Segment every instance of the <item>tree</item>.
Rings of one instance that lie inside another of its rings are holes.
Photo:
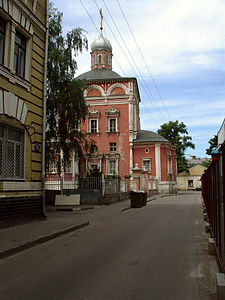
[[[217,147],[218,143],[218,137],[217,135],[213,135],[215,136],[209,140],[208,143],[210,144],[209,148],[206,149],[206,154],[211,155],[212,150],[213,150]]]
[[[49,159],[57,157],[60,151],[63,150],[63,158],[65,165],[69,160],[72,149],[77,156],[81,156],[83,152],[91,151],[93,141],[89,142],[84,133],[77,130],[77,127],[81,119],[85,120],[87,109],[83,95],[84,83],[73,78],[77,69],[77,64],[75,57],[85,49],[87,50],[88,46],[88,42],[84,34],[84,30],[80,28],[73,29],[67,33],[66,38],[62,34],[62,16],[64,15],[56,10],[51,2],[50,6],[49,29],[48,51],[47,72],[47,91],[46,114],[46,165],[48,166]]]
[[[159,135],[161,135],[164,137],[173,144],[176,148],[177,161],[178,173],[184,171],[188,171],[188,166],[187,161],[185,157],[185,152],[187,148],[190,148],[195,149],[195,145],[191,142],[192,138],[192,137],[188,136],[188,132],[186,126],[183,122],[179,123],[176,119],[176,121],[170,121],[161,125],[159,130],[157,131]]]

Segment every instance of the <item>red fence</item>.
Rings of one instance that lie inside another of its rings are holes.
[[[218,152],[212,155],[212,163],[204,173],[202,177],[202,194],[203,200],[205,204],[209,222],[211,234],[215,241],[217,256],[221,267],[224,273],[225,271],[225,142],[221,147]]]

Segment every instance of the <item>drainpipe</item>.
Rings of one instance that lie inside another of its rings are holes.
[[[47,84],[47,69],[48,49],[48,33],[49,13],[49,0],[46,0],[46,34],[45,49],[45,53],[44,72],[44,97],[43,102],[44,100],[43,107],[43,131],[42,150],[42,212],[45,217],[46,215],[46,206],[45,187],[45,152],[46,146],[45,148],[46,138],[46,112]]]

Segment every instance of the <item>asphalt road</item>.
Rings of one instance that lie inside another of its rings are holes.
[[[109,299],[118,300],[142,299],[147,300],[202,300],[215,299],[215,285],[213,273],[215,266],[207,253],[207,238],[204,228],[199,191],[187,194],[160,198],[139,209],[129,209],[122,212],[119,205],[103,206],[84,213],[86,218],[90,220],[90,226],[20,253],[0,261],[0,299],[5,300],[23,299],[64,300],[78,300],[82,299],[105,300]]]

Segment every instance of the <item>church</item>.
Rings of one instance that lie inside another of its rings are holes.
[[[93,170],[98,170],[106,176],[111,176],[118,177],[122,180],[129,178],[131,190],[147,189],[150,195],[153,190],[160,193],[170,193],[176,191],[176,176],[177,172],[176,159],[176,149],[167,139],[151,131],[141,129],[140,122],[140,114],[139,105],[141,101],[137,79],[133,77],[122,77],[112,70],[113,53],[110,41],[103,36],[102,22],[101,21],[100,35],[91,45],[91,70],[82,74],[75,79],[80,80],[85,80],[88,86],[84,93],[86,103],[88,107],[88,114],[84,123],[80,122],[80,130],[86,132],[89,138],[96,142],[97,149],[95,153],[90,156],[85,156],[85,159],[80,161],[80,176],[86,176]]]

